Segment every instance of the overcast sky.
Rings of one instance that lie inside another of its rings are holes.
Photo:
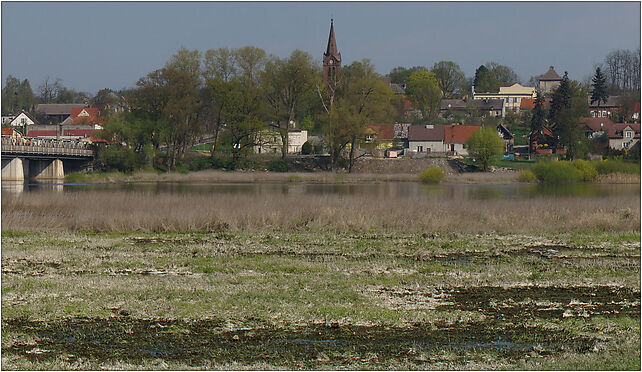
[[[567,69],[571,78],[579,80],[592,73],[592,67],[614,49],[637,49],[640,44],[640,2],[568,3],[366,3],[362,2],[310,3],[204,3],[132,2],[126,3],[30,2],[2,2],[1,66],[3,87],[8,75],[29,80],[34,90],[47,76],[62,78],[64,86],[94,94],[98,89],[132,87],[139,78],[160,67],[182,46],[203,51],[212,48],[252,45],[265,49],[269,53],[284,57],[297,48],[312,54],[320,62],[326,47],[331,17],[335,18],[335,33],[344,64],[370,57],[378,73],[385,74],[397,66],[431,65],[439,60],[452,60],[459,64],[467,76],[472,76],[479,65],[492,61],[512,67],[524,81],[544,73],[552,64],[560,75]]]

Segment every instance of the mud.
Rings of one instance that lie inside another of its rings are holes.
[[[3,330],[14,333],[22,333],[34,336],[36,342],[3,344],[2,356],[19,355],[31,360],[49,361],[61,357],[69,361],[79,358],[106,361],[140,362],[149,359],[160,359],[185,363],[194,366],[231,363],[251,364],[259,362],[292,368],[313,368],[328,365],[345,366],[354,364],[356,359],[366,361],[368,367],[381,367],[402,361],[422,364],[439,361],[445,350],[449,351],[448,360],[465,363],[491,356],[512,360],[535,355],[547,355],[566,351],[585,352],[594,347],[596,341],[587,337],[579,337],[537,328],[512,325],[507,326],[492,322],[448,325],[422,324],[404,328],[365,326],[312,325],[305,327],[226,330],[221,321],[213,320],[188,321],[151,319],[147,320],[116,317],[107,319],[76,318],[63,321],[44,322],[13,319],[3,320]]]
[[[549,287],[529,286],[505,288],[501,287],[486,286],[484,287],[458,287],[424,292],[409,289],[399,290],[379,289],[377,294],[396,298],[417,299],[422,302],[428,307],[439,310],[459,310],[479,312],[492,319],[505,320],[513,320],[517,318],[530,319],[534,317],[548,319],[555,318],[560,319],[570,317],[582,317],[586,318],[601,315],[623,315],[640,317],[640,291],[627,288],[606,286],[562,287]],[[390,301],[395,304],[400,301]],[[405,301],[401,302],[412,302],[415,300]]]

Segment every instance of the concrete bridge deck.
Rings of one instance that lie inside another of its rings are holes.
[[[89,144],[79,141],[61,141],[53,139],[29,138],[14,138],[3,135],[0,148],[2,161],[2,180],[21,181],[27,179],[64,179],[65,170],[78,170],[93,160],[94,152]]]

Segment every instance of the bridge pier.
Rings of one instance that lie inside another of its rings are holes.
[[[29,159],[17,158],[2,159],[2,169],[1,174],[2,180],[13,181],[25,181],[25,174],[28,178],[29,174]]]
[[[64,179],[64,174],[63,161],[60,159],[46,159],[42,160],[31,160],[29,168],[29,178],[37,180],[59,180]]]

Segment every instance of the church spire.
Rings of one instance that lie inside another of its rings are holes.
[[[333,24],[333,19],[331,19],[331,24],[329,37],[326,51],[323,56],[323,76],[324,84],[327,88],[331,83],[334,87],[340,78],[341,62],[341,55],[338,51],[335,36]]]
[[[338,53],[338,51],[335,37],[333,25],[333,19],[331,19],[331,24],[329,38],[326,53],[323,55],[328,56],[336,56]]]

